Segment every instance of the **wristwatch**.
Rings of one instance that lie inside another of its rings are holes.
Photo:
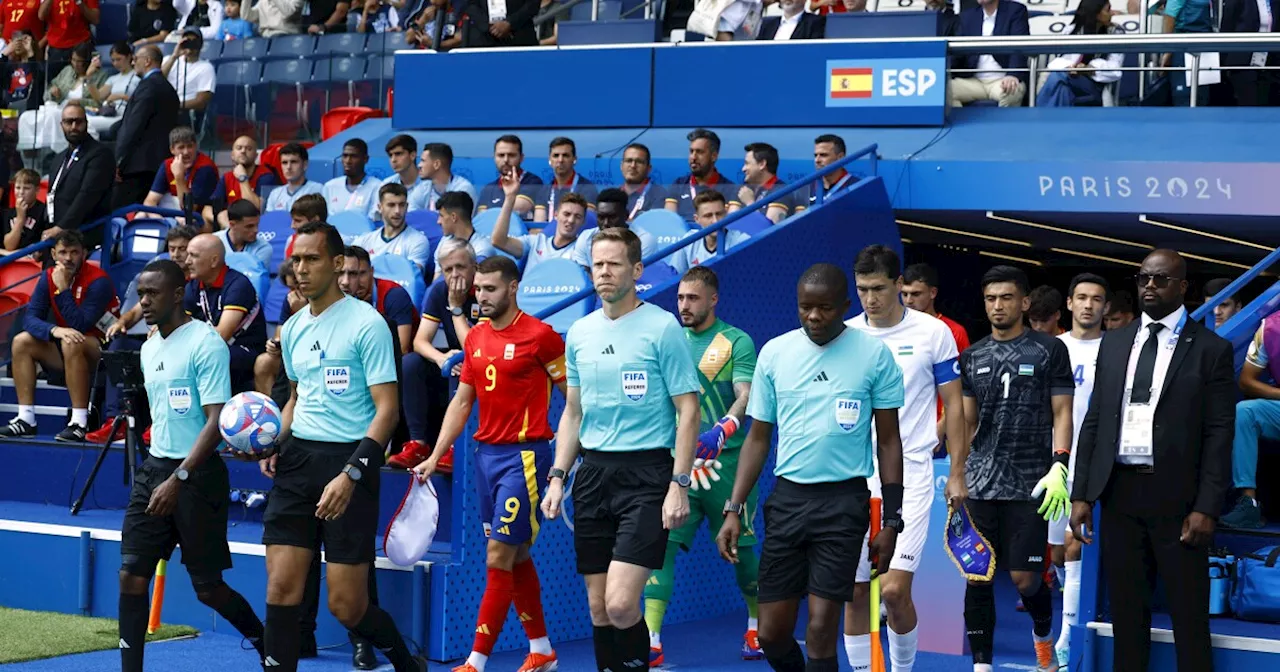
[[[745,516],[745,503],[734,504],[731,500],[726,500],[722,512],[722,514],[726,515],[730,513],[736,513],[740,518]]]
[[[691,486],[692,482],[691,476],[687,473],[680,473],[672,476],[671,482],[678,484],[681,488],[688,488]]]
[[[905,526],[904,522],[901,518],[893,517],[885,517],[882,521],[882,528],[891,529],[898,533],[902,532]]]
[[[553,468],[549,471],[547,480],[549,482],[553,479],[559,478],[562,482],[566,480],[567,474],[564,469],[557,468]]]
[[[187,482],[190,476],[189,471],[179,466],[172,474],[181,482]]]
[[[463,307],[454,307],[449,307],[449,312],[454,316],[463,316]]]
[[[361,470],[354,465],[348,464],[342,469],[342,473],[346,475],[354,482],[358,482],[361,480],[362,474]]]

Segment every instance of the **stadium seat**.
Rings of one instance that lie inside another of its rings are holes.
[[[374,34],[369,36],[365,48],[366,52],[375,54],[380,53],[386,54],[387,58],[391,58],[395,51],[408,48],[403,32],[391,32],[389,33]]]
[[[213,61],[220,60],[225,42],[213,40],[205,42],[202,47],[200,55],[200,60]]]
[[[316,45],[315,56],[324,56],[328,55],[339,56],[350,56],[363,55],[366,51],[367,35],[355,32],[321,35]]]
[[[480,213],[473,218],[472,224],[475,230],[487,236],[492,234],[500,213],[500,209],[489,209]],[[511,219],[508,232],[508,236],[520,236],[527,234],[527,228],[523,219],[517,214],[513,213]]]
[[[289,59],[299,59],[314,55],[316,51],[316,37],[309,35],[290,35],[270,38],[265,57],[270,60]]]
[[[589,279],[584,270],[571,260],[561,258],[544,261],[532,267],[523,275],[519,287],[518,304],[522,310],[535,316],[552,305],[590,286]],[[589,313],[594,305],[590,296],[556,313],[541,318],[560,334],[566,333],[573,322]]]
[[[597,15],[597,20],[616,20],[620,18],[622,4],[620,0],[600,0]],[[592,21],[591,15],[592,3],[584,2],[571,7],[569,19],[576,21]]]
[[[1072,17],[1068,15],[1050,15],[1046,16],[1035,16],[1028,19],[1030,35],[1035,36],[1062,35],[1071,33],[1071,27]]]
[[[304,122],[302,103],[302,84],[311,78],[312,62],[300,59],[270,61],[265,64],[260,82],[253,87],[254,119],[267,124],[267,136],[269,140],[291,140],[297,136],[299,128]]]
[[[329,214],[328,223],[339,230],[348,245],[358,236],[367,233],[373,229],[371,222],[363,213],[350,211],[343,211]]]
[[[435,247],[443,236],[442,230],[438,223],[438,212],[427,210],[416,210],[408,212],[406,219],[408,225],[425,234],[431,242],[433,253]]]
[[[232,252],[226,255],[225,262],[227,266],[245,275],[253,284],[260,303],[264,304],[269,291],[271,280],[269,271],[256,256],[243,252]]]
[[[216,68],[216,83],[214,105],[218,115],[251,120],[252,114],[250,109],[252,100],[251,87],[259,83],[262,77],[262,64],[255,61],[244,60],[223,63]],[[237,41],[228,44],[239,44]]]
[[[109,45],[129,38],[128,32],[129,16],[131,6],[124,4],[104,3],[99,5],[100,17],[95,31],[97,42]],[[104,65],[109,64],[109,60],[104,57],[102,61]]]
[[[290,290],[284,285],[282,279],[278,278],[271,279],[266,297],[263,302],[266,320],[268,324],[277,324],[285,301]]]
[[[651,234],[656,240],[657,248],[664,248],[687,236],[690,231],[689,225],[676,213],[663,209],[645,211],[639,215],[631,222],[631,227],[641,229]]]
[[[597,216],[595,210],[588,208],[585,215],[584,221],[583,230],[597,228],[598,224]]]
[[[326,110],[320,120],[322,142],[368,119],[383,117],[383,111],[364,107],[337,107]],[[310,101],[306,101],[308,105]]]
[[[225,41],[221,55],[221,60],[244,59],[251,59],[260,60],[266,57],[270,41],[266,38],[251,38],[242,40]]]
[[[6,316],[24,306],[30,297],[6,293],[0,293],[0,317]]]
[[[30,258],[23,258],[0,267],[0,292],[16,296],[29,297],[35,286],[42,271],[42,264]]]
[[[310,84],[304,84],[305,98],[314,109],[321,112],[353,106],[360,106],[362,102],[373,104],[377,104],[375,87],[363,78],[368,63],[364,58],[340,56],[316,61]]]
[[[727,228],[744,233],[748,235],[756,235],[769,229],[774,223],[758,210],[747,215],[735,222],[731,224]]]
[[[643,274],[637,281],[637,293],[642,294],[654,288],[659,287],[670,281],[681,277],[675,268],[664,262],[657,262],[645,266]]]
[[[104,44],[99,46],[95,49],[104,67],[109,67],[112,44]]]
[[[401,285],[409,294],[415,307],[420,311],[425,300],[427,288],[421,272],[414,263],[401,255],[393,254],[381,254],[372,256],[372,262],[375,278],[389,280]]]
[[[394,79],[394,55],[374,55],[369,58],[363,81],[372,83],[376,101],[380,101],[389,95]],[[388,104],[388,114],[390,114],[390,105]]]
[[[284,252],[289,238],[293,233],[290,213],[285,211],[270,211],[262,214],[259,225],[258,239],[268,241],[272,246],[271,269],[277,269],[284,262]]]
[[[171,227],[169,220],[143,216],[124,223],[115,254],[116,260],[112,262],[107,270],[117,286],[117,291],[122,293],[129,280],[147,264],[161,254],[166,253],[166,238]]]

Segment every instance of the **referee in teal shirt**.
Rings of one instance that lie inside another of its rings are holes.
[[[649,632],[639,608],[643,588],[652,571],[663,567],[669,531],[681,528],[689,513],[688,491],[700,416],[697,381],[691,352],[682,328],[671,313],[638,299],[635,282],[642,272],[640,239],[624,226],[600,231],[592,242],[592,280],[603,307],[572,324],[566,339],[567,400],[557,435],[557,451],[543,503],[543,512],[550,520],[559,516],[567,471],[583,448],[586,452],[574,482],[575,544],[578,571],[586,577],[597,670],[617,672],[648,668]]]
[[[392,336],[380,314],[370,304],[342,293],[337,281],[344,264],[344,243],[336,228],[324,223],[310,223],[298,228],[291,256],[300,291],[309,301],[308,308],[293,315],[281,330],[282,360],[291,385],[291,395],[283,410],[279,452],[260,462],[263,473],[274,480],[263,517],[268,576],[264,666],[290,672],[297,670],[300,640],[299,617],[305,583],[318,537],[326,554],[330,612],[346,627],[374,644],[392,663],[396,672],[426,672],[426,661],[410,654],[390,615],[368,600],[367,573],[373,569],[378,518],[379,470],[383,463],[384,449],[398,422],[399,410]]]
[[[716,542],[723,558],[735,564],[745,501],[763,469],[775,425],[778,429],[777,483],[764,508],[765,533],[759,568],[759,640],[767,661],[779,672],[836,672],[836,647],[843,604],[852,597],[862,542],[870,523],[870,495],[866,481],[874,472],[871,431],[874,418],[883,496],[883,527],[870,548],[878,557],[878,572],[886,572],[893,557],[897,533],[902,532],[903,462],[897,411],[905,402],[902,373],[885,343],[859,330],[846,328],[843,319],[851,307],[847,276],[833,264],[817,264],[806,270],[797,287],[800,328],[771,340],[762,348],[755,371],[747,414],[754,420],[741,451],[736,480]],[[794,637],[800,601],[806,594],[808,599],[807,661]]]

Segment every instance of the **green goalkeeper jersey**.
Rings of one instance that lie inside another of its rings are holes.
[[[686,327],[685,331],[697,366],[700,389],[701,423],[699,433],[706,431],[727,414],[735,399],[734,383],[751,383],[756,364],[756,350],[750,337],[741,330],[717,319],[710,328],[698,334]],[[737,450],[744,444],[746,431],[738,431],[725,442],[725,450]]]

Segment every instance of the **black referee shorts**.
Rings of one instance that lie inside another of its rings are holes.
[[[672,478],[674,459],[668,449],[621,452],[584,451],[584,458],[575,475],[571,493],[574,510],[574,540],[578,572],[583,575],[607,573],[610,563],[617,561],[657,570],[663,568],[669,532],[663,526],[662,509]]]
[[[137,468],[123,524],[120,553],[123,557],[134,556],[147,563],[170,558],[176,545],[182,548],[181,559],[191,577],[208,577],[233,567],[227,537],[228,512],[230,487],[227,467],[220,457],[213,455],[191,473],[187,482],[180,484],[176,508],[170,516],[154,516],[146,513],[154,489],[168,479],[183,460],[150,456]]]
[[[859,562],[870,520],[870,494],[865,479],[859,478],[834,483],[802,484],[779,478],[773,492],[764,505],[764,536],[758,576],[758,600],[762,603],[797,599],[809,594],[842,603],[852,597]]]
[[[968,499],[966,503],[974,527],[987,541],[994,551],[997,570],[1006,571],[1030,571],[1039,573],[1045,569],[1045,557],[1048,538],[1048,526],[1042,515],[1038,513],[1039,503],[1035,501],[993,500],[984,501]]]
[[[263,516],[264,528],[263,545],[283,545],[315,549],[317,538],[321,541],[328,562],[343,564],[361,564],[374,562],[379,510],[379,469],[363,469],[361,480],[357,482],[345,512],[335,520],[325,521],[316,517],[316,510],[324,489],[342,470],[358,446],[358,442],[338,443],[312,441],[295,437],[283,446],[276,464],[276,473]]]

